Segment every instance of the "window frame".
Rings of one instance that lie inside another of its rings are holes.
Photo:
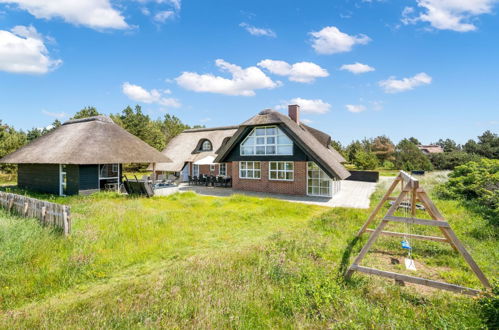
[[[219,166],[219,176],[227,176],[227,164],[225,163],[220,163]],[[222,172],[222,167],[223,169],[223,175]]]
[[[213,150],[213,146],[210,140],[206,139],[204,139],[201,144],[200,151],[211,151]],[[205,146],[206,142],[209,146],[209,148],[205,148]]]
[[[293,182],[294,180],[294,162],[292,161],[269,161],[268,164],[268,171],[269,181],[284,181]],[[286,169],[286,163],[290,163],[292,165],[292,169],[290,170]],[[279,176],[279,172],[284,173],[284,179],[280,179]],[[291,179],[287,179],[286,177],[286,173],[291,173]],[[276,163],[276,169],[272,169],[272,163]],[[279,164],[284,164],[283,169],[279,169]],[[271,177],[272,173],[276,173],[276,178]]]
[[[293,140],[276,125],[272,125],[270,126],[255,126],[252,130],[239,145],[239,152],[240,156],[294,156],[294,144]],[[291,151],[288,153],[278,153],[279,147],[291,147]],[[283,144],[279,144],[278,140],[280,136],[283,136],[287,139],[289,139],[290,143]],[[250,139],[254,139],[253,145],[249,146],[243,145]],[[244,148],[252,148],[252,153],[243,153]],[[272,128],[276,131],[274,134],[267,134],[267,130]],[[257,130],[261,130],[259,129],[264,129],[264,135],[257,135]],[[263,148],[264,153],[258,153],[257,150],[258,147]],[[273,147],[275,153],[269,153],[266,151]],[[258,143],[258,139],[263,139],[263,143]],[[269,139],[273,139],[274,143],[268,143]]]
[[[238,165],[239,165],[239,179],[259,180],[261,180],[261,162],[259,161],[240,161]],[[245,170],[247,175],[248,171],[252,171],[253,173],[253,177],[243,176],[241,175],[243,170],[241,165],[245,162],[245,167],[244,172]],[[251,163],[252,167],[250,169],[247,165]],[[259,173],[258,177],[255,176],[255,172]],[[258,163],[258,170],[254,165]]]

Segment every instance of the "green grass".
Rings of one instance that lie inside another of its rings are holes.
[[[204,197],[190,193],[148,199],[124,197],[107,192],[87,197],[55,198],[55,202],[71,204],[73,216],[73,234],[67,240],[48,228],[41,228],[35,220],[21,219],[0,213],[0,328],[104,328],[141,327],[266,328],[271,327],[396,328],[483,328],[483,321],[476,299],[414,286],[401,287],[388,280],[355,274],[351,281],[345,283],[342,274],[367,238],[356,242],[353,237],[368,215],[369,210],[337,209],[235,195],[229,198]],[[437,205],[448,218],[457,233],[489,278],[498,272],[499,249],[496,229],[454,201],[437,201]],[[464,285],[479,287],[479,283],[451,249],[441,244],[416,242],[415,257],[428,265],[418,276],[426,275]],[[378,242],[365,264],[387,269],[395,267],[386,262],[384,255],[388,252],[400,257],[399,239],[387,239]],[[443,176],[433,175],[425,179],[430,186],[443,180]],[[385,187],[380,187],[373,197],[373,202],[379,199]]]

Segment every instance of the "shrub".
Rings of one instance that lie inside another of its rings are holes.
[[[402,169],[407,171],[416,170],[432,170],[433,167],[427,156],[424,155],[419,149],[416,144],[407,139],[403,139],[405,140],[400,141],[397,147],[395,164],[397,168]]]
[[[478,205],[486,207],[494,220],[496,226],[499,218],[499,160],[495,159],[480,159],[482,160],[469,162],[463,165],[457,166],[449,175],[449,181],[439,187],[438,191],[442,197],[453,198],[460,198],[468,200],[476,201]]]
[[[378,165],[378,160],[375,154],[371,152],[368,152],[364,150],[360,149],[355,154],[353,161],[356,167],[363,170],[371,170],[375,169]]]
[[[480,157],[475,154],[470,154],[466,152],[460,151],[454,151],[452,152],[448,152],[432,154],[430,156],[430,160],[435,169],[442,170],[453,170],[457,166],[462,165],[471,161],[479,161]]]
[[[493,285],[492,292],[486,294],[479,300],[479,304],[481,308],[481,313],[484,321],[490,329],[499,329],[499,282],[496,281]]]

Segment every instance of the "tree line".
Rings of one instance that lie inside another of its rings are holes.
[[[353,164],[356,168],[364,170],[371,170],[379,168],[388,169],[402,169],[407,171],[416,170],[450,170],[457,166],[464,164],[470,161],[477,161],[482,158],[499,159],[499,136],[487,130],[475,140],[471,139],[467,141],[464,145],[460,145],[451,139],[441,139],[432,144],[440,146],[444,152],[426,155],[420,149],[421,142],[416,138],[412,137],[401,140],[398,144],[394,144],[387,136],[380,136],[371,139],[355,140],[346,146],[342,146],[338,141],[332,141],[331,145],[342,154],[349,163]]]
[[[128,106],[120,113],[110,115],[114,122],[155,148],[160,151],[164,149],[171,139],[179,134],[186,129],[204,127],[199,125],[191,126],[185,124],[177,117],[166,113],[163,118],[153,119],[148,115],[144,114],[140,106],[137,105],[133,108]],[[37,138],[42,136],[50,132],[63,124],[57,119],[50,125],[45,128],[33,128],[25,132],[22,130],[17,130],[13,127],[3,123],[0,118],[0,158],[16,150]],[[85,107],[76,113],[71,119],[81,119],[102,114],[94,107]],[[0,170],[7,172],[12,172],[16,167],[12,165],[0,164]],[[132,170],[136,170],[140,167],[135,166]]]

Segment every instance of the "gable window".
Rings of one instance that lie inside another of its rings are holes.
[[[261,177],[261,173],[260,162],[247,161],[243,161],[239,163],[239,177],[243,179],[260,179]]]
[[[263,127],[255,127],[253,130],[245,139],[241,144],[240,149],[240,155],[244,156],[253,155],[293,155],[293,143],[289,137],[281,130],[276,126],[267,126]]]
[[[276,161],[271,161],[273,162],[269,162],[269,180],[274,180],[293,181],[294,179],[294,163],[292,162]]]
[[[201,150],[204,151],[211,151],[212,149],[212,145],[210,141],[208,140],[204,140],[201,146]]]
[[[226,176],[227,174],[226,167],[226,163],[223,163],[219,164],[219,175],[222,176]]]

